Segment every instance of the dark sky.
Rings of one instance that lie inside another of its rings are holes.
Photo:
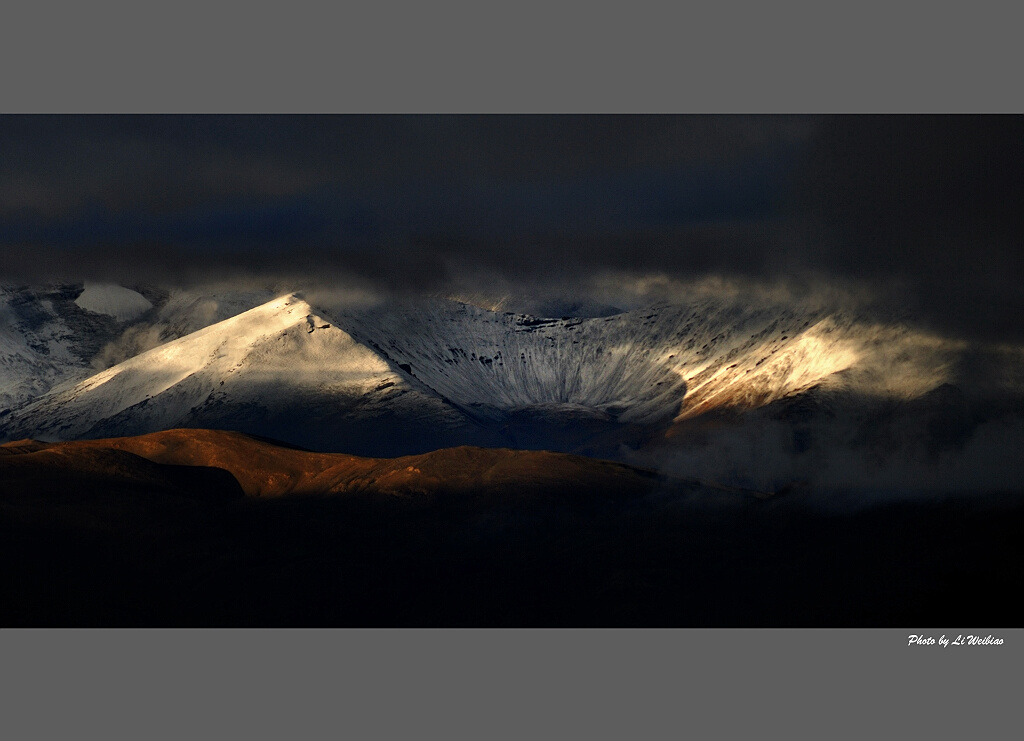
[[[851,281],[888,286],[924,318],[951,331],[1018,337],[1023,304],[1021,255],[1024,118],[967,116],[74,116],[3,116],[0,124],[0,280],[106,277],[122,280],[196,280],[218,275],[286,272],[354,276],[383,287],[441,288],[460,270],[496,275],[507,281],[570,280],[601,270],[648,271],[674,276],[735,275],[764,280]]]

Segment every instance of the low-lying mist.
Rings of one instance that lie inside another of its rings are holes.
[[[811,424],[795,424],[753,411],[746,420],[731,420],[704,430],[684,441],[673,440],[656,450],[623,451],[623,459],[677,476],[729,487],[756,490],[767,494],[809,492],[816,503],[846,507],[946,493],[967,496],[1024,489],[1024,462],[1019,454],[1024,444],[1024,416],[1012,413],[978,423],[935,416],[927,420],[899,418],[883,422],[880,415],[859,420],[832,419]]]

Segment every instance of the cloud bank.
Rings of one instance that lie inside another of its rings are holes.
[[[1024,121],[1021,117],[607,116],[426,116],[28,117],[0,117],[5,164],[0,176],[0,277],[7,281],[83,280],[192,285],[213,280],[261,281],[328,290],[332,284],[359,284],[360,290],[382,294],[419,292],[509,297],[523,306],[591,306],[597,312],[658,293],[658,286],[696,285],[705,280],[784,291],[900,307],[937,332],[987,340],[1024,340],[1021,245],[1024,177]]]

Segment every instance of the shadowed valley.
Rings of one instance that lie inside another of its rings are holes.
[[[1021,617],[1006,582],[1020,584],[1024,513],[1017,497],[990,498],[984,507],[949,498],[929,504],[898,502],[834,514],[808,505],[811,494],[800,489],[771,494],[703,485],[619,464],[555,453],[462,447],[390,460],[312,453],[237,433],[203,430],[173,430],[136,437],[56,443],[17,441],[0,446],[0,526],[4,562],[2,623],[8,626],[816,626],[884,625],[921,620],[1011,622]]]

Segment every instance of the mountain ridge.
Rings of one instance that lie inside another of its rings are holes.
[[[793,418],[795,446],[802,451],[824,422],[843,419],[868,430],[874,415],[884,422],[890,406],[925,420],[896,440],[907,439],[918,426],[941,428],[924,406],[903,404],[948,384],[965,350],[963,344],[848,312],[701,298],[685,304],[663,303],[606,317],[551,318],[488,310],[467,303],[437,298],[396,301],[357,307],[287,293],[163,343],[84,378],[73,378],[0,415],[0,439],[35,437],[45,440],[120,437],[179,427],[239,430],[315,450],[390,457],[464,445],[554,450],[659,467],[658,458],[690,443],[711,419],[744,418],[806,395],[801,415],[818,421],[810,426]],[[180,317],[179,329],[259,296],[253,292],[225,302],[177,293],[153,310]],[[954,442],[971,433],[979,414],[947,407],[960,416],[944,439]]]

